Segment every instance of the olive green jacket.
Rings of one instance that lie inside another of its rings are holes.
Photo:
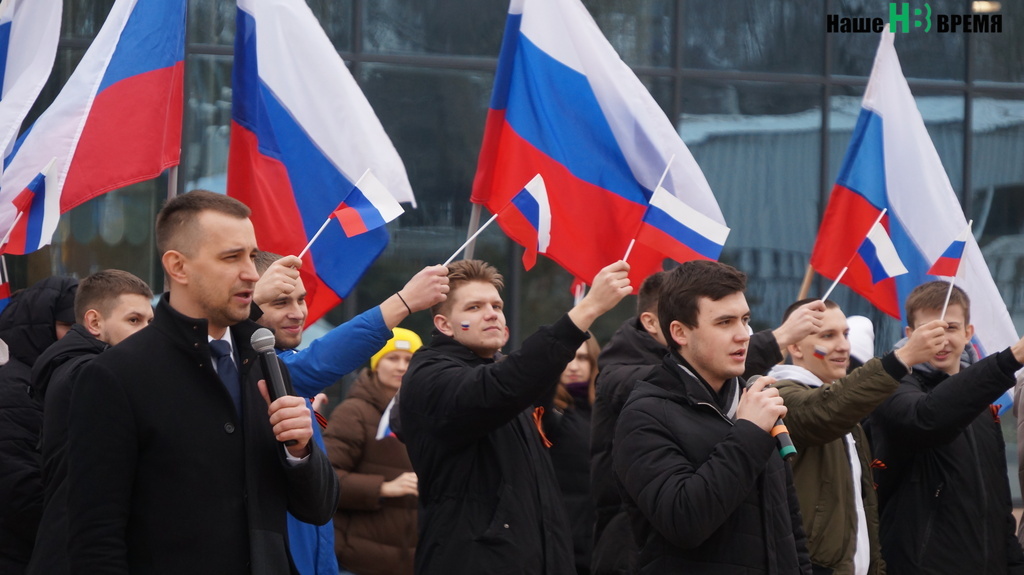
[[[814,565],[832,568],[835,575],[852,575],[857,532],[853,482],[845,435],[853,433],[861,467],[861,490],[870,547],[870,575],[884,575],[886,567],[879,550],[877,497],[872,478],[872,459],[866,435],[859,422],[896,390],[901,376],[907,371],[891,353],[884,360],[872,359],[846,377],[829,384],[815,386],[779,377],[801,371],[812,379],[810,372],[794,366],[776,366],[769,375],[780,379],[776,384],[788,410],[785,422],[798,453],[793,465],[794,480],[808,541],[809,552]]]

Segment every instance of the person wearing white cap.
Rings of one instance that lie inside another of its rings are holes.
[[[875,337],[873,324],[869,318],[859,315],[847,316],[847,321],[849,329],[850,355],[850,363],[848,372],[853,370],[861,366],[875,356],[874,349],[874,341]]]

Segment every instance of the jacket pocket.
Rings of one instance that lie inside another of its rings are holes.
[[[944,490],[944,482],[939,482],[929,500],[927,517],[918,552],[918,565],[922,564],[925,559],[938,509],[941,503]]]

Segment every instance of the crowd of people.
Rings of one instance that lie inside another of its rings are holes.
[[[1024,361],[1024,339],[982,359],[974,352],[968,293],[945,282],[925,282],[906,299],[906,337],[880,357],[850,330],[864,318],[848,318],[833,301],[799,300],[789,307],[777,328],[751,334],[744,273],[723,263],[696,260],[646,278],[638,289],[637,312],[601,347],[588,329],[633,290],[626,261],[612,263],[597,274],[588,293],[567,312],[508,352],[501,272],[479,259],[426,267],[381,303],[300,348],[307,315],[300,258],[259,251],[247,206],[220,194],[196,191],[170,199],[157,216],[157,244],[169,289],[156,301],[147,283],[123,270],[103,270],[80,280],[51,276],[16,294],[0,316],[0,336],[10,352],[0,383],[0,574],[118,573],[359,575],[448,574],[901,574],[1024,573],[1024,559],[1012,512],[1003,438],[993,401],[1013,386]],[[352,372],[359,372],[348,396],[320,423],[324,389]],[[429,309],[434,328],[428,339],[398,326],[407,316]],[[255,345],[263,327],[273,331],[273,352]]]

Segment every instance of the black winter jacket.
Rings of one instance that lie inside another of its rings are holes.
[[[524,341],[522,347],[499,362],[482,358],[448,336],[435,333],[431,343],[414,354],[400,392],[401,439],[405,442],[418,479],[420,504],[419,541],[416,551],[416,573],[423,574],[486,573],[490,575],[560,575],[574,573],[570,531],[548,454],[532,416],[533,406],[550,395],[559,377],[586,337],[565,315],[552,326],[543,327]]]
[[[878,484],[881,549],[890,575],[917,575],[963,573],[1024,574],[1024,556],[1015,534],[1006,465],[1005,445],[997,417],[990,404],[1016,383],[1013,374],[1021,366],[1007,349],[949,376],[926,365],[915,366],[913,372],[903,378],[897,391],[869,417],[875,458],[879,461],[875,475]]]
[[[596,507],[596,521],[594,533],[594,549],[591,570],[594,575],[625,575],[635,572],[636,551],[617,480],[612,469],[613,440],[619,415],[635,383],[645,378],[656,366],[660,366],[668,350],[648,334],[636,316],[621,325],[601,352],[598,362],[599,373],[596,383],[596,394],[592,417],[591,470],[592,493]],[[771,331],[766,330],[752,334],[749,346],[745,377],[764,373],[782,360],[781,351]]]
[[[83,366],[109,346],[93,336],[81,324],[75,324],[61,340],[51,346],[40,356],[32,370],[32,385],[37,395],[42,397],[44,402],[44,418],[41,441],[44,508],[31,561],[27,570],[28,575],[61,575],[69,572],[67,553],[67,439],[71,397],[74,379]]]
[[[43,416],[41,399],[30,395],[31,370],[40,354],[57,340],[55,325],[57,316],[61,314],[63,320],[73,320],[73,316],[63,317],[72,307],[78,280],[55,276],[44,279],[14,296],[0,318],[0,338],[8,345],[10,356],[8,363],[0,367],[0,574],[15,575],[23,573],[29,561],[43,506],[43,494],[38,446]]]
[[[590,572],[595,516],[594,505],[591,493],[589,448],[590,444],[592,408],[587,397],[574,398],[574,405],[561,412],[552,410],[544,415],[544,433],[554,445],[548,450],[571,528],[577,574],[585,574]]]
[[[623,486],[635,537],[640,546],[639,573],[648,574],[811,574],[811,567],[790,467],[779,457],[774,438],[748,420],[730,420],[719,408],[708,387],[680,365],[681,359],[672,353],[646,381],[638,383],[622,411],[615,435],[614,469]]]

